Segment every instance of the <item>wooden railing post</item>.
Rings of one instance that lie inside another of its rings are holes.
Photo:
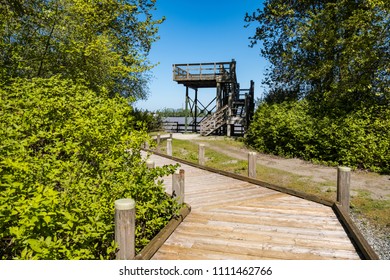
[[[248,177],[252,178],[256,178],[256,172],[257,160],[257,156],[256,152],[249,152],[248,155]]]
[[[172,139],[167,139],[167,154],[168,156],[172,156]]]
[[[132,199],[120,199],[115,201],[115,241],[118,245],[119,250],[116,254],[116,259],[121,260],[129,260],[134,259],[135,255],[135,201]]]
[[[184,203],[184,199],[185,179],[185,171],[182,169],[179,170],[181,171],[173,173],[172,182],[172,197],[176,198],[177,202],[180,204]]]
[[[199,144],[198,147],[198,164],[201,165],[205,165],[205,145],[203,144]]]
[[[233,128],[233,125],[230,124],[230,120],[233,115],[232,109],[233,105],[233,92],[229,92],[228,99],[228,106],[227,115],[228,113],[227,120],[227,137],[231,137],[232,136],[234,132],[232,128]]]
[[[349,212],[350,200],[350,173],[351,169],[347,167],[338,167],[337,172],[337,202],[339,202],[340,203],[342,208],[348,212]]]
[[[159,134],[157,134],[156,143],[157,143],[157,147],[156,148],[157,152],[160,152],[160,143],[161,135]]]

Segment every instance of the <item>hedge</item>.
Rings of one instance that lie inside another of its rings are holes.
[[[111,97],[105,92],[96,93],[79,84],[56,77],[48,79],[16,80],[11,85],[2,85],[0,89],[0,253],[1,259],[111,259],[115,257],[116,245],[114,241],[114,203],[115,199],[131,197],[136,200],[136,251],[140,251],[171,218],[178,211],[178,205],[164,193],[160,177],[174,172],[177,166],[170,166],[149,170],[140,155],[140,146],[147,138],[146,132],[136,130],[129,100],[119,96]]]
[[[308,103],[304,100],[292,102],[287,102],[276,104],[262,103],[255,112],[254,119],[245,138],[246,143],[261,152],[288,157],[295,157],[331,165],[343,165],[384,173],[390,173],[390,108],[383,106],[373,106],[369,108],[361,108],[342,117],[334,118],[326,117],[318,117],[311,115]]]

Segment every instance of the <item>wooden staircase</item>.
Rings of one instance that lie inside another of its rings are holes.
[[[203,136],[207,136],[209,135],[226,124],[227,120],[227,117],[228,105],[226,105],[213,114],[203,120],[200,124],[200,134]]]
[[[249,89],[241,89],[236,76],[236,62],[234,59],[230,62],[199,63],[181,64],[173,64],[173,80],[180,84],[183,84],[186,88],[186,109],[190,108],[190,114],[194,121],[193,125],[194,129],[193,132],[198,132],[198,124],[200,127],[200,134],[204,136],[212,134],[222,135],[226,133],[228,137],[236,135],[243,135],[248,128],[254,113],[254,82],[252,81]],[[198,88],[216,88],[216,97],[206,107],[198,100]],[[218,111],[198,122],[198,112],[213,112],[216,107]],[[189,88],[195,91],[194,99],[189,98]],[[209,106],[216,100],[216,105],[209,110]]]

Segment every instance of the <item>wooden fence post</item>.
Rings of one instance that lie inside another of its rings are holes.
[[[155,169],[155,162],[151,160],[147,160],[146,163],[147,168],[153,169],[154,167]]]
[[[172,139],[170,138],[171,139],[167,139],[167,154],[168,156],[172,156]]]
[[[252,178],[256,178],[256,172],[257,160],[257,156],[256,152],[249,152],[248,155],[248,177]]]
[[[118,244],[119,250],[116,254],[116,259],[121,260],[129,260],[134,259],[135,255],[135,201],[132,199],[120,199],[115,201],[115,242]]]
[[[173,173],[172,182],[172,197],[176,198],[177,202],[180,204],[184,203],[184,198],[185,178],[185,171],[182,169],[179,170],[181,171]]]
[[[159,134],[157,134],[157,140],[156,138],[157,147],[156,148],[157,152],[160,152],[160,143],[161,135]]]
[[[350,173],[351,169],[347,167],[338,167],[337,170],[337,202],[339,202],[340,203],[342,208],[348,212],[349,212],[350,200]]]
[[[199,144],[198,147],[198,164],[201,165],[205,165],[205,145],[203,144]]]

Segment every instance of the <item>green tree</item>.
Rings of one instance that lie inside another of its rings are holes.
[[[291,99],[299,99],[305,96],[310,102],[314,112],[327,114],[331,112],[338,114],[346,113],[362,106],[370,106],[374,104],[388,104],[390,100],[390,28],[390,1],[372,0],[349,0],[327,1],[311,0],[295,1],[269,0],[264,3],[264,9],[258,10],[251,15],[247,14],[245,19],[248,24],[255,22],[258,26],[254,35],[251,39],[252,46],[261,41],[261,53],[271,64],[265,83],[270,87],[269,100],[278,102]]]
[[[38,77],[46,78],[59,74],[74,81],[82,80],[93,90],[107,90],[111,93],[120,93],[126,96],[131,96],[137,99],[146,98],[148,77],[145,73],[153,67],[146,57],[153,42],[158,39],[157,32],[157,27],[164,19],[153,19],[152,13],[156,0],[17,0],[2,0],[0,8],[1,17],[0,22],[1,49],[0,60],[1,80],[17,77],[31,78]]]
[[[162,117],[181,117],[190,116],[191,114],[190,110],[180,109],[166,108],[164,108],[155,112]],[[202,116],[202,113],[200,109],[198,112],[198,116]]]

